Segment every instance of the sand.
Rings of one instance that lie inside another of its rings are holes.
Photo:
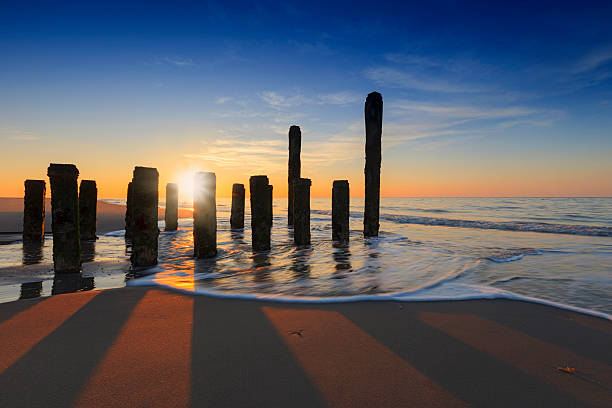
[[[539,304],[505,300],[400,303],[392,302],[365,302],[325,305],[305,305],[221,299],[177,293],[157,288],[129,287],[102,291],[92,291],[0,304],[0,406],[56,407],[63,406],[272,406],[276,407],[423,406],[500,406],[609,407],[612,400],[612,322]],[[568,374],[557,368],[568,366],[577,372]]]
[[[0,198],[0,234],[8,234],[12,233],[16,235],[22,233],[23,219],[23,198]],[[97,230],[98,234],[102,234],[113,231],[124,229],[125,225],[125,214],[126,208],[124,205],[112,204],[98,200],[97,207]],[[46,198],[45,213],[46,213],[45,226],[45,231],[51,232],[51,213],[50,198]],[[189,209],[179,209],[179,218],[192,218],[192,211]],[[158,214],[160,220],[164,220],[164,208],[160,206]]]

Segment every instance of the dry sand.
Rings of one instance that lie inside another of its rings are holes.
[[[0,304],[0,406],[21,407],[105,406],[120,407],[192,406],[331,407],[382,406],[578,407],[583,406],[609,407],[612,400],[612,322],[538,304],[504,300],[399,303],[389,302],[305,305],[219,299],[181,294],[160,289],[130,287],[103,291],[94,291]],[[566,366],[577,371],[568,374],[558,369]]]
[[[22,232],[23,220],[23,198],[0,198],[0,233],[14,233],[18,234]],[[124,229],[125,223],[125,214],[126,208],[124,205],[112,204],[98,200],[97,207],[97,232],[101,234],[113,231]],[[45,224],[45,231],[51,232],[51,213],[50,198],[46,198],[45,213],[46,213]],[[179,218],[192,218],[192,211],[188,209],[179,209]],[[160,221],[164,218],[165,209],[160,206],[158,214]]]

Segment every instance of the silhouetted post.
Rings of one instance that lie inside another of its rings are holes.
[[[288,173],[288,225],[294,225],[294,205],[293,190],[292,186],[293,182],[301,176],[301,161],[300,157],[301,147],[301,131],[299,126],[291,126],[289,130],[289,150]]]
[[[195,174],[194,195],[194,210],[193,214],[194,220],[194,255],[198,258],[206,258],[215,256],[217,252],[216,243],[216,177],[215,173],[207,172],[199,172]]]
[[[129,182],[128,185],[126,201],[125,229],[125,238],[131,239],[133,234],[134,217],[133,216],[133,182]]]
[[[233,184],[232,191],[232,199],[231,216],[230,221],[231,229],[243,229],[244,227],[245,196],[245,189],[243,184]]]
[[[348,180],[333,180],[332,197],[332,238],[334,241],[347,242],[349,241],[349,205],[350,201],[349,196],[349,185]]]
[[[74,164],[51,164],[48,168],[48,175],[50,179],[51,193],[53,247],[54,273],[79,273],[81,265],[81,254],[79,224],[79,208],[77,180],[79,172]]]
[[[268,207],[267,212],[268,216],[268,220],[270,228],[272,227],[273,223],[273,186],[269,184],[268,189],[268,196],[267,201]]]
[[[168,183],[166,187],[166,196],[165,219],[165,231],[176,231],[178,227],[178,185],[174,183]]]
[[[301,178],[295,180],[293,185],[294,189],[294,242],[298,245],[309,245],[311,240],[310,225],[310,193],[311,179]]]
[[[253,250],[270,250],[271,214],[270,216],[271,205],[270,201],[271,197],[271,191],[267,175],[259,175],[250,177],[250,192],[251,214],[252,244]]]
[[[44,180],[26,180],[24,184],[25,188],[24,200],[23,241],[44,241],[45,203],[46,184]]]
[[[79,197],[79,208],[80,236],[81,240],[96,240],[97,205],[97,191],[96,182],[93,180],[82,180],[80,184]]]
[[[135,167],[133,174],[132,189],[132,223],[133,227],[132,232],[132,247],[131,262],[134,267],[145,267],[152,266],[157,264],[159,231],[158,226],[158,182],[159,176],[156,168],[139,167]]]
[[[382,122],[383,110],[383,103],[381,94],[377,92],[372,92],[367,97],[364,110],[365,118],[366,140],[365,152],[366,154],[366,162],[364,171],[365,175],[365,194],[364,217],[364,236],[378,236],[379,226],[380,184],[381,150]]]

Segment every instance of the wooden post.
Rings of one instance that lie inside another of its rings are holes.
[[[270,204],[272,190],[269,184],[268,177],[264,175],[260,175],[250,177],[250,192],[251,214],[252,244],[253,251],[270,250],[271,216],[271,202]]]
[[[365,175],[365,194],[364,217],[364,236],[378,236],[379,226],[380,184],[381,150],[382,122],[383,110],[383,103],[381,94],[377,92],[372,92],[367,97],[364,110],[365,121],[366,139],[365,154],[366,152],[366,162],[364,171]]]
[[[233,184],[232,191],[232,199],[231,216],[230,221],[231,229],[243,229],[244,227],[245,196],[245,188],[243,184]]]
[[[301,161],[300,157],[301,149],[301,131],[299,126],[291,126],[289,130],[289,150],[288,173],[288,225],[294,225],[293,190],[292,183],[301,176]]]
[[[92,180],[82,180],[80,184],[79,195],[79,210],[80,236],[81,240],[96,240],[97,209],[97,189],[96,182]]]
[[[198,258],[207,258],[215,256],[217,252],[216,243],[216,232],[217,228],[216,223],[216,177],[215,173],[207,172],[199,172],[195,174],[194,195],[194,256]]]
[[[268,196],[267,200],[268,208],[267,210],[268,220],[270,228],[272,227],[273,223],[273,187],[272,185],[268,185]]]
[[[133,174],[132,188],[133,190],[132,195],[133,199],[132,206],[133,225],[132,236],[132,247],[131,262],[134,267],[145,267],[157,265],[159,228],[158,227],[158,202],[159,198],[158,189],[158,182],[159,176],[157,168],[135,167]]]
[[[132,238],[134,222],[133,213],[133,182],[129,182],[128,185],[126,201],[125,229],[125,238],[128,239]]]
[[[310,224],[310,193],[311,179],[299,178],[293,182],[294,192],[294,242],[298,245],[309,245],[311,241]]]
[[[44,241],[45,202],[46,184],[44,180],[26,180],[24,184],[25,188],[24,201],[23,236],[23,241],[38,242]]]
[[[165,219],[165,231],[176,231],[178,227],[178,184],[172,183],[168,183],[166,186],[166,196]]]
[[[349,241],[349,208],[350,204],[349,191],[349,185],[348,180],[333,180],[332,197],[332,238],[334,241],[347,242]]]
[[[79,209],[77,180],[79,172],[74,164],[51,164],[48,168],[48,175],[50,179],[51,191],[53,250],[53,256],[55,273],[79,273],[81,266],[81,253],[79,223]]]

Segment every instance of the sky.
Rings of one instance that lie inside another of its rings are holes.
[[[349,179],[352,197],[363,196],[364,142],[364,102],[368,92],[380,91],[384,101],[382,146],[381,195],[387,197],[434,196],[612,196],[612,5],[601,2],[509,2],[505,5],[448,1],[414,2],[336,2],[219,2],[41,2],[0,1],[0,197],[22,197],[25,178],[45,179],[49,162],[77,164],[82,179],[96,179],[100,198],[124,198],[134,165],[157,167],[160,173],[160,197],[164,197],[166,182],[180,182],[181,197],[187,200],[194,171],[215,171],[218,197],[230,197],[232,183],[248,183],[249,175],[268,174],[276,197],[286,196],[288,131],[291,124],[302,127],[302,177],[312,178],[312,197],[330,197],[333,179]]]

